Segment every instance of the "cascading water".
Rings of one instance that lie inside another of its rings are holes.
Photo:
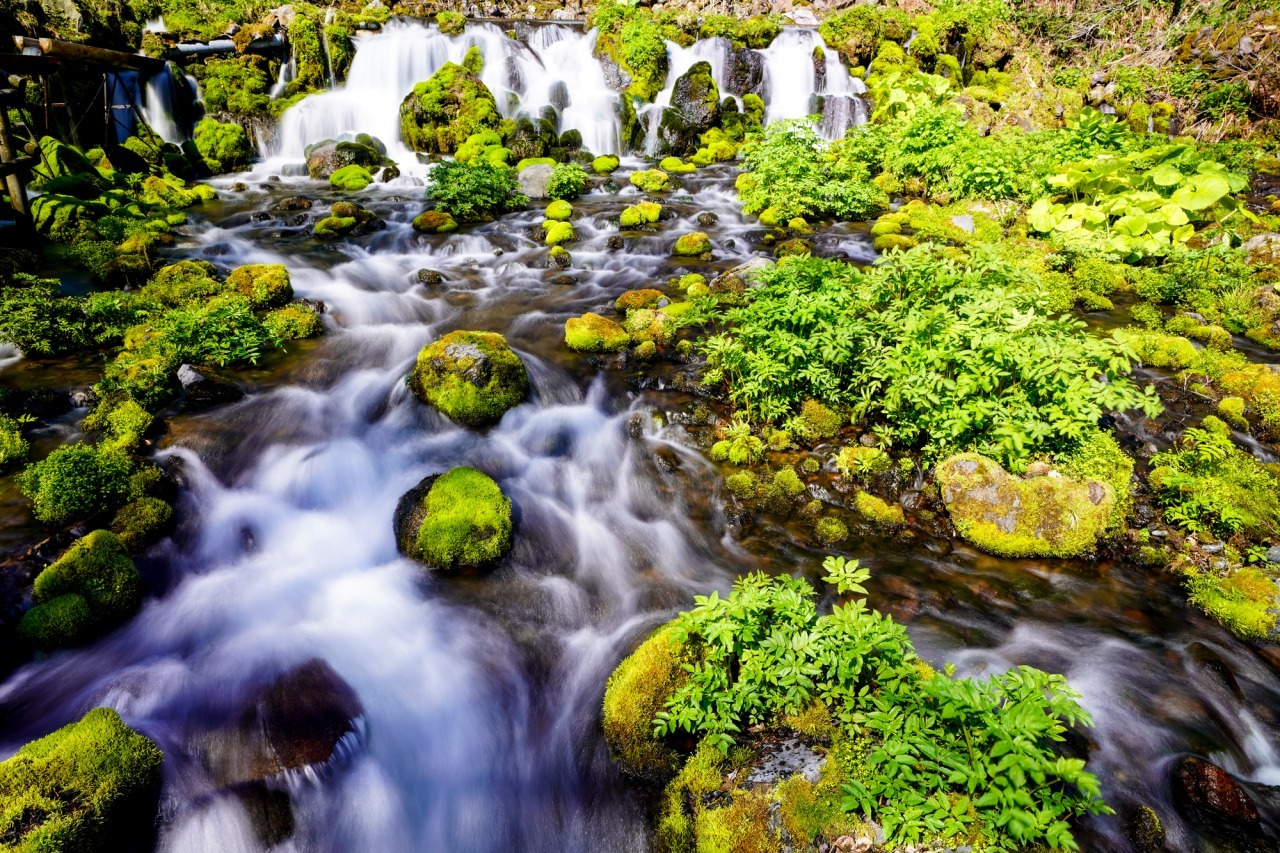
[[[764,58],[767,93],[766,102],[766,121],[800,118],[818,111],[817,98],[822,98],[820,131],[826,139],[841,138],[850,127],[865,122],[867,117],[866,105],[860,96],[866,92],[865,85],[851,75],[834,50],[827,49],[816,30],[793,28],[784,30],[769,47],[759,51]],[[823,48],[821,61],[814,56],[816,48]]]
[[[179,82],[167,64],[164,69],[147,78],[144,101],[141,111],[144,119],[154,132],[167,143],[180,144],[188,138],[187,134],[180,126],[176,118]]]

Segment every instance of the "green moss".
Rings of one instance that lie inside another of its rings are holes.
[[[154,543],[169,530],[173,517],[172,508],[165,501],[152,497],[142,497],[122,507],[115,516],[111,524],[111,532],[115,534],[128,552],[137,553]]]
[[[347,192],[357,192],[364,189],[373,182],[373,177],[367,169],[357,164],[351,164],[335,170],[330,176],[329,181],[331,187]]]
[[[567,321],[565,327],[565,339],[568,346],[577,352],[592,353],[617,352],[625,349],[631,339],[620,325],[611,320],[593,313],[587,313],[580,317],[572,318]]]
[[[851,479],[888,472],[892,467],[892,459],[881,448],[853,445],[840,449],[835,461],[836,469],[845,477]]]
[[[684,685],[689,675],[683,667],[698,660],[697,651],[680,640],[673,626],[667,625],[658,629],[614,670],[606,685],[603,703],[603,731],[613,757],[627,774],[651,781],[663,781],[676,773],[681,757],[674,749],[652,736],[655,717],[664,707],[666,700]]]
[[[669,189],[669,178],[666,172],[656,169],[650,169],[632,173],[629,179],[631,184],[646,193],[661,192]]]
[[[917,242],[914,238],[900,234],[884,234],[874,239],[873,247],[877,253],[884,253],[896,250],[904,251],[916,246]]]
[[[884,217],[881,217],[873,226],[870,232],[873,238],[885,235],[901,234],[902,226],[896,219]]]
[[[670,156],[661,160],[658,168],[670,174],[681,174],[692,173],[696,171],[696,166],[685,162],[679,158]]]
[[[165,267],[158,271],[142,290],[143,296],[167,307],[178,307],[194,301],[205,300],[224,293],[228,288],[215,278],[216,269],[210,262],[184,260]]]
[[[227,286],[244,296],[255,309],[277,307],[290,301],[293,297],[290,274],[283,264],[252,264],[238,267],[229,274],[226,282]]]
[[[30,447],[22,434],[21,428],[19,423],[6,415],[0,414],[0,474],[24,460]]]
[[[545,165],[554,167],[558,163],[553,158],[547,157],[531,157],[522,159],[518,162],[515,168],[518,173],[530,166],[539,165]]]
[[[437,14],[436,21],[437,25],[442,33],[451,36],[456,36],[461,34],[465,31],[466,20],[465,16],[457,12],[449,10],[443,10]]]
[[[1277,609],[1280,605],[1280,589],[1272,579],[1254,568],[1242,568],[1225,576],[1190,569],[1184,575],[1191,602],[1222,623],[1237,636],[1246,639],[1260,640],[1269,639],[1276,627]]]
[[[1236,428],[1247,432],[1249,428],[1248,420],[1244,417],[1245,403],[1241,397],[1228,396],[1220,400],[1217,406],[1218,413],[1227,423]]]
[[[662,292],[653,288],[645,288],[626,291],[615,301],[615,309],[620,313],[625,314],[629,311],[635,309],[658,308],[666,297]]]
[[[454,63],[446,63],[427,81],[417,84],[403,102],[400,109],[402,139],[412,150],[451,154],[472,135],[484,131],[496,131],[502,122],[492,93],[474,73]]]
[[[815,524],[814,531],[820,543],[828,547],[836,546],[846,541],[849,536],[849,531],[846,525],[837,517],[827,516],[819,519]]]
[[[622,328],[636,341],[652,341],[657,344],[665,345],[670,343],[676,331],[676,324],[670,315],[661,311],[650,309],[639,309],[628,312]]]
[[[135,401],[127,398],[110,405],[105,401],[97,407],[90,417],[85,418],[85,427],[89,428],[92,421],[100,424],[107,434],[107,439],[100,447],[104,450],[111,450],[115,449],[129,451],[135,448],[152,423],[154,417]]]
[[[1077,557],[1091,551],[1110,521],[1117,501],[1111,485],[1096,481],[1082,482],[1059,476],[1040,476],[1023,480],[1006,473],[998,463],[972,452],[951,456],[938,465],[935,474],[948,513],[959,534],[983,551],[1006,557]]]
[[[610,174],[618,169],[620,165],[620,161],[618,157],[614,155],[603,155],[595,157],[592,163],[592,170],[597,174]]]
[[[801,405],[799,414],[788,422],[788,429],[799,438],[806,441],[815,441],[832,438],[838,433],[846,420],[842,415],[816,400],[810,399],[804,401]]]
[[[1108,483],[1115,497],[1115,502],[1107,528],[1111,533],[1122,530],[1134,508],[1131,482],[1135,463],[1118,444],[1112,433],[1094,429],[1085,437],[1074,451],[1057,459],[1059,470],[1068,477],[1084,481],[1093,480]]]
[[[512,535],[511,504],[494,481],[481,472],[469,467],[458,467],[440,476],[431,487],[425,499],[425,519],[416,536],[417,556],[431,566],[448,572],[464,567],[481,567],[497,561],[510,550]]]
[[[57,448],[46,458],[28,466],[17,478],[19,489],[33,502],[33,515],[42,522],[61,524],[113,509],[123,502],[127,492],[128,480],[133,468],[131,460],[119,451],[101,449],[90,444],[78,443]]]
[[[498,421],[506,411],[522,402],[529,393],[529,380],[523,364],[501,335],[489,332],[455,331],[424,347],[408,380],[409,386],[419,398],[455,421],[471,427],[484,426]]]
[[[548,204],[544,212],[544,214],[548,220],[559,221],[567,221],[573,216],[573,206],[567,201],[558,199]]]
[[[680,257],[700,257],[710,253],[712,249],[710,238],[703,232],[691,232],[678,238],[672,250],[673,255]]]
[[[695,825],[696,841],[694,849],[708,853],[782,853],[783,847],[781,840],[770,828],[773,806],[767,791],[753,789],[745,790],[734,790],[728,804],[713,808],[704,808],[698,813]]]
[[[301,303],[293,303],[271,311],[263,319],[263,324],[273,337],[283,341],[304,339],[319,336],[324,330],[323,322],[318,312],[309,305]]]
[[[29,640],[43,648],[79,645],[100,632],[119,624],[136,612],[141,600],[141,583],[138,573],[122,541],[109,531],[97,530],[80,539],[60,558],[36,577],[33,588],[33,596],[36,606],[24,616],[19,628]],[[76,601],[61,601],[68,597],[83,600],[84,608]]]
[[[413,229],[420,233],[447,233],[457,229],[457,223],[450,214],[435,210],[427,210],[415,217],[412,223]]]
[[[659,221],[662,209],[660,205],[654,202],[645,201],[628,207],[620,214],[620,225],[624,228],[636,228]]]
[[[253,150],[245,130],[241,125],[234,123],[222,123],[210,118],[204,118],[196,126],[194,132],[194,144],[206,166],[214,174],[239,171],[247,168],[253,158]]]
[[[857,491],[854,496],[854,507],[858,513],[868,520],[881,525],[896,525],[905,523],[905,517],[902,507],[895,504],[889,504],[880,498],[863,491]]]
[[[566,221],[546,220],[543,224],[545,235],[545,243],[550,246],[557,246],[575,239],[576,235],[572,224]]]
[[[146,837],[159,784],[163,754],[154,743],[125,726],[114,709],[96,708],[79,720],[21,748],[12,758],[0,764],[0,834],[7,849],[27,853],[89,853],[93,851],[130,849]]]

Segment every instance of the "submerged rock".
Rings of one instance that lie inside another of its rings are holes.
[[[184,364],[179,367],[176,375],[184,394],[184,403],[188,409],[203,409],[239,400],[245,395],[237,386],[208,367]]]
[[[1091,551],[1107,526],[1116,498],[1110,484],[1095,481],[1081,482],[1054,474],[1024,480],[1007,473],[997,462],[975,453],[964,453],[950,457],[938,465],[935,473],[948,513],[961,536],[984,551],[1007,557],[1076,557]]]
[[[479,427],[497,422],[506,411],[522,402],[529,394],[529,380],[523,364],[501,335],[490,332],[454,331],[423,348],[408,379],[409,386],[421,400],[435,407],[448,417],[466,426]]]
[[[1194,756],[1184,756],[1174,766],[1172,772],[1172,785],[1175,799],[1185,814],[1195,822],[1220,832],[1253,834],[1258,830],[1260,818],[1256,805],[1240,785],[1221,767]]]

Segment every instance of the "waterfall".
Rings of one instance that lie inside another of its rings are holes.
[[[175,118],[176,108],[176,98],[179,84],[167,63],[163,70],[147,78],[143,105],[141,110],[143,118],[156,134],[169,143],[180,144],[188,138],[187,134]]]
[[[296,78],[296,58],[291,48],[289,57],[287,61],[281,63],[280,69],[277,80],[271,89],[269,94],[272,99],[276,99],[281,97],[285,94],[288,84]]]
[[[765,63],[766,121],[800,118],[816,111],[821,113],[820,131],[826,139],[840,138],[849,128],[867,121],[867,106],[860,96],[866,92],[863,82],[852,77],[835,51],[827,48],[815,30],[794,28],[784,30],[769,47],[760,51]],[[813,50],[823,48],[822,70],[820,74]],[[816,108],[815,95],[822,98],[821,108]]]

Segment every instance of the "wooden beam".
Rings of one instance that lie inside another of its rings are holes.
[[[13,36],[14,43],[20,51],[31,49],[39,50],[43,55],[70,61],[77,61],[109,69],[124,69],[155,73],[161,71],[165,64],[163,60],[141,55],[106,49],[54,39],[42,38],[37,39],[23,36]]]
[[[39,159],[35,157],[22,157],[10,162],[0,162],[0,177],[8,177],[9,175],[22,174],[31,170],[39,163]]]
[[[58,57],[39,55],[13,54],[0,53],[0,68],[10,74],[26,76],[40,76],[53,73],[58,70],[60,63]]]

